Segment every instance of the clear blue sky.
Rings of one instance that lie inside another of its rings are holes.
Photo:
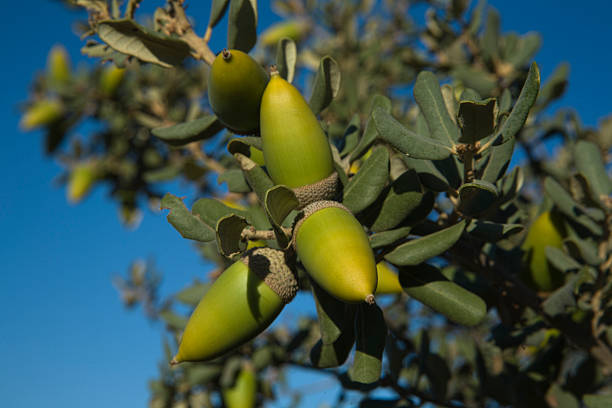
[[[48,50],[56,43],[64,43],[74,63],[93,63],[78,53],[83,43],[72,33],[71,25],[82,13],[68,10],[56,1],[33,0],[11,4],[0,28],[3,45],[3,85],[0,115],[4,145],[0,152],[2,187],[0,191],[0,348],[2,352],[0,370],[0,395],[3,407],[135,407],[147,405],[147,380],[157,374],[157,365],[161,355],[161,324],[148,324],[140,311],[125,312],[111,283],[112,276],[124,272],[133,259],[152,257],[164,276],[162,295],[174,293],[197,277],[202,279],[206,273],[205,266],[186,240],[181,239],[161,214],[147,212],[139,228],[133,231],[124,230],[116,217],[116,207],[101,188],[79,206],[69,206],[65,199],[65,190],[54,187],[53,178],[59,174],[60,166],[43,156],[41,133],[20,133],[18,103],[26,100],[29,84],[34,74],[44,67]],[[572,65],[568,94],[552,108],[574,106],[586,124],[595,125],[599,118],[612,112],[612,84],[609,79],[612,57],[608,51],[612,28],[606,18],[612,10],[606,1],[490,1],[501,12],[503,29],[523,33],[534,29],[543,35],[543,46],[536,58],[545,80],[559,62],[567,61]],[[195,17],[201,35],[208,17],[208,2],[190,0],[189,13]],[[270,12],[268,2],[260,1],[260,23],[262,27],[279,18]],[[314,393],[310,400],[313,405],[323,401],[332,402],[336,392],[327,387],[327,392]],[[308,302],[299,302],[280,315],[287,321],[301,312],[298,308]],[[222,48],[225,34],[221,28],[212,47],[216,50]],[[301,375],[292,377],[292,381],[318,381]],[[158,6],[164,2],[148,0],[142,3]]]

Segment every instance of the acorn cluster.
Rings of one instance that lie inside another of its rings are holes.
[[[207,361],[220,356],[252,339],[268,327],[298,290],[296,263],[300,262],[309,277],[316,285],[341,302],[374,304],[374,293],[401,293],[401,288],[396,274],[383,264],[377,265],[366,232],[350,210],[337,201],[340,185],[328,139],[317,118],[299,91],[272,68],[269,76],[262,67],[247,54],[238,50],[223,50],[215,60],[209,73],[209,103],[220,121],[234,133],[260,136],[265,169],[273,183],[291,188],[299,202],[299,212],[292,226],[290,244],[283,249],[253,248],[223,272],[201,300],[187,323],[179,348],[171,364],[187,361]],[[378,274],[384,277],[381,292],[377,292]]]

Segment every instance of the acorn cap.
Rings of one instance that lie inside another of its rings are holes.
[[[327,177],[317,182],[307,185],[295,188],[293,190],[299,202],[299,206],[298,209],[318,201],[331,200],[336,199],[340,186],[338,173],[335,171]]]
[[[290,262],[284,252],[277,249],[256,247],[248,251],[240,260],[251,270],[258,275],[281,299],[286,304],[290,302],[295,296],[299,288],[297,280],[293,271],[288,265]]]

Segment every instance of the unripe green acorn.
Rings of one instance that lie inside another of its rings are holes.
[[[245,364],[237,376],[233,386],[222,391],[223,398],[226,408],[250,408],[255,407],[257,387],[257,381],[254,367],[250,364]]]
[[[292,300],[298,290],[296,278],[286,263],[284,253],[278,250],[267,248],[256,248],[247,252],[244,257],[227,268],[213,284],[201,300],[191,316],[184,331],[178,352],[170,364],[175,364],[186,361],[207,361],[222,355],[252,339],[268,327],[286,304]]]
[[[224,49],[215,59],[211,67],[208,78],[208,92],[209,102],[214,112],[222,123],[234,133],[243,134],[257,133],[259,126],[261,99],[268,80],[268,76],[265,70],[247,54],[241,51],[233,49],[229,50]]]
[[[398,294],[403,293],[403,289],[400,284],[398,274],[392,270],[391,266],[385,261],[381,261],[376,265],[377,271],[377,285],[375,294],[385,295]]]
[[[297,254],[309,275],[329,294],[344,302],[353,303],[363,302],[374,303],[374,294],[377,284],[377,271],[373,252],[369,244],[368,238],[362,226],[346,207],[339,203],[332,201],[320,201],[308,205],[304,209],[303,216],[296,224],[294,229],[293,242]]]
[[[28,108],[22,117],[20,123],[20,127],[24,130],[31,130],[39,127],[48,125],[59,119],[62,115],[63,111],[63,106],[60,101],[53,99],[43,99],[36,102]]]
[[[65,83],[70,79],[71,71],[69,58],[65,48],[61,45],[55,45],[49,53],[47,63],[47,71],[51,80],[57,83]]]
[[[266,168],[274,184],[281,184],[294,189],[302,206],[315,201],[334,198],[337,188],[338,176],[335,172],[331,149],[324,132],[316,117],[298,90],[274,70],[261,100],[260,131]]]
[[[124,68],[120,68],[114,65],[105,68],[104,69],[101,74],[99,82],[99,88],[103,94],[109,96],[114,94],[122,80],[125,75],[126,69]]]
[[[68,181],[67,190],[67,198],[69,202],[75,204],[81,201],[88,193],[94,185],[99,176],[99,173],[96,162],[90,161],[77,164],[72,168]]]

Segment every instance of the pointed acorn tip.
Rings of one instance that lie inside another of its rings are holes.
[[[375,298],[373,294],[368,294],[365,298],[365,302],[370,305],[376,304],[375,303]]]
[[[174,366],[178,364],[179,364],[180,361],[178,361],[176,355],[170,362],[170,366]]]
[[[269,68],[269,73],[272,77],[273,76],[279,75],[279,72],[276,65],[271,65]]]
[[[231,52],[226,48],[225,47],[222,51],[222,56],[225,61],[229,61],[231,58]]]

